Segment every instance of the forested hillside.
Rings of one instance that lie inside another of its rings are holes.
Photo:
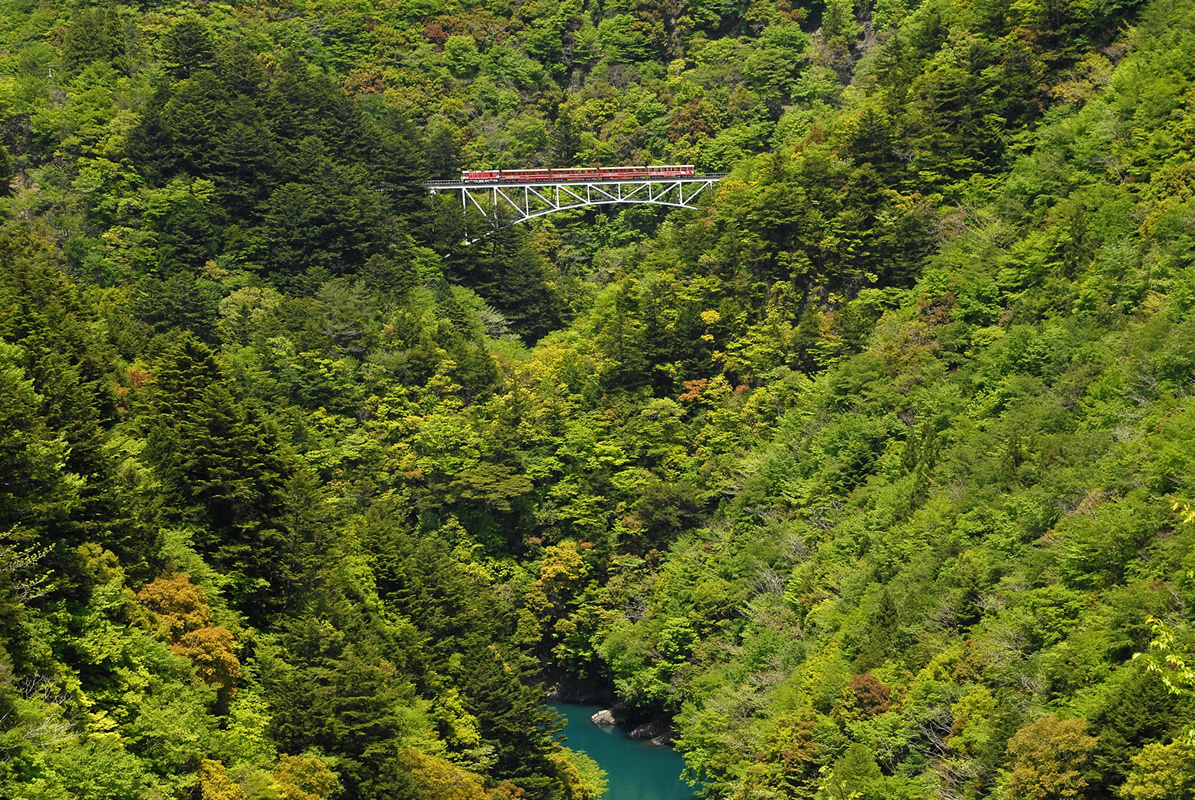
[[[0,0],[0,797],[28,799],[351,800],[597,800],[605,782],[595,763],[563,746],[544,689],[620,703],[630,715],[673,722],[692,777],[709,800],[967,798],[1181,800],[1195,796],[1195,510],[1195,121],[1195,1],[1182,0],[899,0],[810,2],[403,0],[118,3]],[[462,245],[468,219],[419,184],[468,168],[678,163],[729,173],[697,213],[646,207],[560,214]]]

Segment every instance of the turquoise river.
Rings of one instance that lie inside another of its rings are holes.
[[[597,706],[565,704],[553,704],[553,708],[567,719],[567,725],[564,734],[570,748],[583,751],[596,761],[607,773],[610,786],[604,800],[695,800],[694,789],[679,778],[684,765],[681,756],[670,748],[652,745],[648,742],[628,739],[626,729],[597,726],[590,721],[590,716],[601,708]]]

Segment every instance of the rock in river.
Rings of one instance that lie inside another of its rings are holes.
[[[611,709],[603,709],[593,714],[590,719],[595,724],[606,726],[612,726],[618,724]]]
[[[666,737],[671,733],[669,725],[665,722],[659,720],[639,725],[628,734],[628,738],[638,740],[647,739],[654,740],[661,737]]]

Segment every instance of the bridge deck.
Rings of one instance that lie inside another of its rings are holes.
[[[565,187],[570,186],[627,184],[634,185],[649,184],[668,184],[718,181],[730,173],[708,173],[700,175],[677,177],[609,178],[581,179],[543,179],[524,181],[507,180],[499,181],[462,181],[456,180],[430,181],[423,183],[424,187],[433,191],[441,189],[451,190],[464,189],[504,189],[524,187]]]

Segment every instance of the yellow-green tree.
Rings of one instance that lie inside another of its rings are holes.
[[[233,780],[227,774],[224,764],[220,761],[209,759],[204,759],[201,764],[199,772],[199,781],[202,800],[247,800],[247,796],[241,787]]]
[[[408,768],[428,800],[485,800],[487,796],[481,776],[470,772],[444,759],[409,749],[403,755]]]
[[[301,755],[282,755],[273,776],[284,800],[328,800],[340,787],[339,779],[323,760],[314,755],[305,754]]]
[[[1133,769],[1118,794],[1125,800],[1184,800],[1195,796],[1195,749],[1183,742],[1176,741],[1166,745],[1155,743],[1147,744],[1132,760]]]
[[[1051,714],[1024,725],[1010,740],[1006,751],[1012,760],[1006,778],[1003,797],[1007,800],[1081,800],[1088,782],[1083,771],[1089,766],[1098,738],[1088,735],[1085,721],[1077,719],[1061,720]]]

